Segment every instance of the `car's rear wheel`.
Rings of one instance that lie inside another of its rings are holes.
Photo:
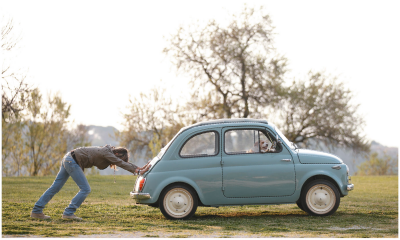
[[[339,192],[336,186],[330,182],[326,180],[321,179],[317,179],[309,183],[303,191],[301,198],[301,203],[304,211],[305,211],[311,215],[318,216],[327,216],[332,214],[336,211],[339,206],[340,202],[340,197]]]
[[[184,220],[188,219],[193,216],[197,209],[198,203],[197,196],[193,189],[185,185],[181,184],[177,184],[168,187],[162,192],[160,200],[160,209],[164,216],[169,219],[175,220],[180,219]]]

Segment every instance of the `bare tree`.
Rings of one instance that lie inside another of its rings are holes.
[[[47,175],[53,173],[52,171],[57,171],[62,155],[65,154],[66,144],[65,138],[68,133],[66,127],[67,119],[70,114],[70,105],[63,101],[60,94],[48,95],[47,99],[44,102],[42,95],[36,88],[35,90],[31,92],[32,100],[29,104],[27,110],[27,115],[25,120],[26,124],[26,130],[24,131],[25,145],[29,150],[29,155],[28,170],[32,176],[41,175]]]
[[[2,89],[2,119],[9,121],[14,117],[18,117],[18,113],[25,109],[30,100],[29,97],[29,93],[33,90],[25,81],[26,77],[26,73],[20,69],[16,70],[15,66],[11,66],[6,59],[3,59],[2,69],[1,73],[2,77],[1,85]],[[15,37],[13,20],[11,19],[6,21],[4,16],[2,20],[1,33],[1,46],[3,54],[8,53],[14,50],[21,38],[19,37]]]
[[[89,136],[88,131],[89,131],[89,127],[82,124],[78,124],[76,127],[66,132],[65,143],[65,147],[63,151],[64,152],[65,152],[69,151],[78,147],[90,146],[92,144],[89,140]]]
[[[169,46],[164,49],[165,53],[171,57],[173,63],[179,71],[191,75],[190,83],[194,86],[194,92],[185,111],[191,112],[196,120],[205,120],[215,118],[249,117],[256,118],[266,118],[273,122],[277,122],[292,142],[308,144],[308,139],[316,139],[328,146],[343,146],[357,151],[368,152],[369,144],[362,134],[364,123],[363,118],[356,113],[359,106],[352,104],[353,97],[350,90],[346,89],[344,85],[334,81],[330,82],[326,77],[318,73],[310,75],[309,81],[301,81],[292,85],[285,85],[286,59],[275,55],[273,49],[273,29],[270,17],[264,13],[262,8],[256,10],[246,7],[238,16],[234,15],[231,21],[225,27],[214,20],[209,21],[205,27],[191,26],[185,28],[181,27],[176,34],[169,39]],[[273,116],[279,117],[276,121]]]
[[[3,176],[38,175],[43,175],[56,174],[59,168],[61,160],[65,153],[77,147],[90,145],[88,138],[88,127],[79,124],[75,128],[67,129],[67,119],[69,116],[70,106],[63,102],[59,94],[49,95],[45,102],[37,88],[31,92],[33,101],[28,106],[17,122],[8,122],[2,121],[3,126],[2,137],[3,135],[2,156],[2,168]]]
[[[148,94],[140,93],[140,96],[130,99],[130,103],[128,107],[128,113],[124,115],[124,120],[123,124],[125,129],[121,132],[115,132],[116,139],[119,140],[121,145],[128,147],[133,154],[133,158],[150,158],[158,154],[161,148],[165,146],[179,130],[184,125],[179,122],[178,106],[172,102],[172,99],[166,95],[165,89],[155,87]]]
[[[26,162],[27,157],[26,154],[26,150],[24,145],[23,132],[25,123],[19,118],[11,122],[7,122],[2,118],[2,172],[3,176],[11,176],[16,174],[20,176],[21,169]]]
[[[273,28],[270,17],[262,12],[262,7],[258,10],[246,7],[240,15],[234,15],[232,20],[226,27],[211,19],[205,27],[198,26],[185,28],[181,27],[176,34],[169,39],[169,46],[164,49],[165,53],[171,57],[173,63],[179,71],[191,74],[190,82],[195,89],[203,89],[206,97],[210,89],[214,89],[218,96],[214,96],[214,100],[219,101],[213,103],[212,110],[216,107],[223,112],[225,118],[238,117],[247,118],[256,112],[257,106],[270,104],[278,100],[281,90],[282,78],[286,70],[286,59],[273,55]]]
[[[306,147],[309,140],[314,139],[318,143],[323,143],[327,146],[340,146],[350,148],[359,152],[368,152],[370,144],[362,133],[365,124],[363,118],[356,113],[359,106],[353,103],[353,96],[350,90],[345,88],[344,83],[338,83],[336,79],[320,73],[315,73],[309,72],[308,79],[296,82],[289,86],[278,107],[271,110],[277,113],[282,121],[278,124],[280,129],[284,132],[286,137],[291,141],[295,143],[303,143]],[[276,116],[276,114],[270,114],[270,116]]]

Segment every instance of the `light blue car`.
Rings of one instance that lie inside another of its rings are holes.
[[[341,197],[345,196],[355,187],[350,182],[349,169],[341,159],[331,154],[298,148],[291,142],[272,124],[265,120],[247,119],[223,119],[198,123],[181,129],[176,135],[160,152],[151,162],[152,168],[142,176],[137,178],[134,189],[129,195],[138,203],[158,207],[167,219],[188,219],[193,216],[198,206],[214,207],[240,205],[295,204],[311,215],[324,216],[333,214],[339,206]]]

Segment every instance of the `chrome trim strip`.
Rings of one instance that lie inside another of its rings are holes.
[[[149,193],[142,193],[130,192],[130,194],[131,198],[141,200],[146,199],[150,199],[151,197]]]
[[[337,166],[332,166],[332,169],[340,170],[341,168],[341,166],[339,165],[335,165]]]
[[[354,190],[354,184],[348,184],[347,186],[347,190],[350,191]]]
[[[280,161],[291,162],[291,159],[283,159]]]

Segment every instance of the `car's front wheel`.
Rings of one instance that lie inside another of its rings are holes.
[[[305,211],[311,215],[318,216],[327,216],[332,214],[336,211],[339,206],[340,202],[340,197],[339,192],[336,186],[330,182],[326,180],[321,179],[317,179],[309,183],[305,188],[302,193],[301,199],[301,203],[304,211]]]
[[[299,208],[304,211],[302,204],[299,199],[296,203]]]
[[[193,216],[197,209],[198,203],[197,196],[193,189],[185,185],[181,184],[177,184],[168,187],[163,191],[160,197],[160,201],[159,203],[160,209],[164,216],[169,219],[175,220],[179,219],[184,220],[188,219]]]

